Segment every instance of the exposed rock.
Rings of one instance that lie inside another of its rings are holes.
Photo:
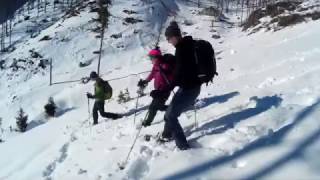
[[[194,23],[190,20],[185,20],[184,19],[183,24],[187,26],[192,26]]]
[[[38,41],[45,41],[53,39],[49,36],[47,35],[45,36]]]
[[[267,5],[267,7],[258,9],[252,12],[249,16],[245,23],[242,24],[244,30],[251,28],[249,34],[255,33],[256,32],[263,28],[267,30],[273,30],[275,31],[283,29],[285,27],[294,25],[309,20],[309,18],[312,20],[316,20],[320,19],[320,12],[315,9],[319,8],[319,4],[313,5],[306,7],[301,5],[302,1],[282,1],[274,4]],[[263,21],[262,20],[263,17],[269,17]]]
[[[116,39],[121,38],[122,37],[122,33],[117,33],[119,34],[113,34],[109,37]]]
[[[132,10],[123,10],[123,12],[130,15],[132,14],[136,14],[138,13]]]
[[[85,67],[90,65],[92,63],[89,61],[85,61],[87,62],[81,62],[79,63],[79,67]]]
[[[316,20],[320,19],[320,11],[314,11],[316,12],[306,14],[307,17],[311,17],[312,20]]]
[[[211,37],[215,39],[220,39],[222,37],[219,35],[213,34]]]
[[[37,52],[32,49],[33,50],[29,50],[30,54],[31,52],[31,57],[34,58],[43,58],[43,56]]]
[[[220,10],[216,8],[211,6],[212,7],[205,8],[199,12],[199,16],[200,15],[215,16],[216,17],[220,16],[221,12]]]
[[[293,14],[286,16],[282,16],[278,17],[279,21],[278,19],[278,25],[284,27],[292,25],[305,21],[304,18],[304,16],[297,14]]]
[[[244,24],[242,25],[244,30],[249,29],[247,28],[253,27],[261,23],[259,20],[263,17],[270,16],[270,17],[274,17],[279,15],[283,13],[287,10],[288,11],[293,11],[303,2],[295,1],[281,1],[283,2],[278,2],[274,4],[270,4],[265,8],[261,8],[256,10],[251,13]]]
[[[1,70],[5,69],[5,60],[0,60],[0,68]]]
[[[135,24],[141,22],[143,22],[143,20],[138,19],[130,17],[126,17],[125,19],[124,17],[124,23],[127,24]]]

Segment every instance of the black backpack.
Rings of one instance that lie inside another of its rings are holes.
[[[173,54],[167,53],[163,55],[161,62],[162,63],[168,64],[173,70],[176,64],[176,58]]]
[[[202,82],[200,83],[204,83],[208,84],[210,82],[212,82],[215,75],[218,75],[216,67],[216,62],[214,50],[210,42],[203,40],[195,40],[194,47],[195,49],[195,53],[194,53],[197,66],[197,72],[199,79]]]
[[[113,90],[109,83],[107,82],[109,81],[106,81],[102,80],[102,84],[103,90],[105,94],[106,98],[105,96],[105,99],[110,99],[112,96]]]
[[[167,64],[169,67],[170,68],[166,70],[161,68],[163,67],[160,64],[160,70],[161,76],[163,76],[166,81],[166,83],[169,83],[170,84],[168,77],[167,79],[167,75],[168,75],[172,74],[176,65],[176,57],[173,55],[169,53],[167,53],[163,55],[160,62],[162,64]]]

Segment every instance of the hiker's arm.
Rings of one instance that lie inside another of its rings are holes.
[[[95,98],[95,96],[88,92],[87,93],[86,95],[88,96],[86,97],[92,99]]]
[[[172,88],[171,86],[172,90],[181,80],[181,66],[183,58],[183,55],[180,49],[178,48],[177,47],[175,55],[176,57],[176,62],[175,67],[173,73],[173,80],[171,84]]]
[[[155,71],[155,67],[153,66],[152,70],[146,79],[147,82],[150,82],[154,77]]]

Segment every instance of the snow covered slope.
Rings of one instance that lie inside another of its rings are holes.
[[[166,6],[159,1],[120,0],[112,3],[110,23],[104,41],[101,73],[104,79],[111,79],[150,70],[151,65],[146,56],[147,51],[153,47],[158,37],[158,31],[163,29],[172,19],[178,21],[183,31],[187,34],[210,41],[215,48],[219,75],[213,84],[203,87],[197,103],[196,119],[200,125],[194,128],[195,114],[193,110],[188,111],[181,115],[180,120],[189,141],[193,148],[187,151],[176,150],[174,142],[158,145],[152,138],[149,143],[144,140],[145,133],[155,135],[163,129],[163,112],[158,113],[151,127],[143,128],[124,170],[120,170],[118,164],[124,161],[137,132],[137,124],[145,116],[151,97],[145,96],[139,99],[138,110],[135,110],[136,98],[124,104],[117,104],[117,96],[120,90],[128,88],[132,97],[136,97],[137,81],[148,74],[131,75],[127,78],[110,81],[114,89],[114,98],[104,105],[107,111],[123,113],[125,117],[116,121],[100,118],[97,126],[92,127],[89,123],[88,104],[85,93],[93,91],[91,82],[85,85],[78,82],[49,86],[49,68],[44,68],[33,75],[31,65],[25,70],[14,71],[10,68],[1,71],[0,112],[5,130],[1,138],[6,141],[0,144],[0,179],[10,180],[39,179],[181,179],[254,179],[258,178],[275,179],[293,179],[298,178],[319,179],[319,145],[320,125],[319,118],[320,66],[318,59],[320,52],[320,26],[319,21],[310,21],[275,32],[259,32],[249,35],[237,27],[224,23],[216,23],[211,27],[212,17],[196,15],[199,9],[184,1],[162,0]],[[89,13],[88,7],[80,10],[80,15],[59,21],[42,31],[36,38],[24,40],[17,44],[14,52],[0,56],[9,68],[13,58],[22,59],[30,58],[30,49],[38,52],[46,59],[53,59],[53,82],[77,80],[88,75],[91,71],[96,69],[98,55],[91,52],[98,50],[100,40],[96,38],[97,33],[91,31],[97,24],[91,19],[96,17],[96,13]],[[20,106],[29,116],[30,125],[25,133],[9,132],[9,126],[15,127],[15,115]],[[59,116],[47,120],[43,112],[43,107],[51,95],[59,106]],[[164,52],[174,52],[174,48],[166,42],[162,32],[159,44]],[[144,21],[136,24],[124,24],[124,17],[133,17]],[[91,62],[89,66],[79,68],[79,62]],[[49,41],[38,41],[46,35],[53,38]],[[124,9],[136,11],[133,15],[125,13]],[[229,14],[230,22],[237,19],[234,14]],[[211,35],[220,35],[221,39],[213,39]],[[151,84],[146,91],[152,90]],[[112,37],[119,34],[120,38]],[[167,8],[172,10],[169,14]],[[175,17],[171,15],[177,13]]]

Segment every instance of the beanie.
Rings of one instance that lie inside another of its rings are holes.
[[[93,70],[90,74],[90,77],[91,79],[98,78],[98,74],[94,71]]]
[[[159,48],[155,48],[155,49],[150,50],[148,54],[149,56],[153,56],[156,57],[161,56],[161,52]]]
[[[176,21],[171,21],[169,26],[166,28],[165,32],[165,36],[167,37],[171,37],[176,36],[181,37],[181,31]]]

